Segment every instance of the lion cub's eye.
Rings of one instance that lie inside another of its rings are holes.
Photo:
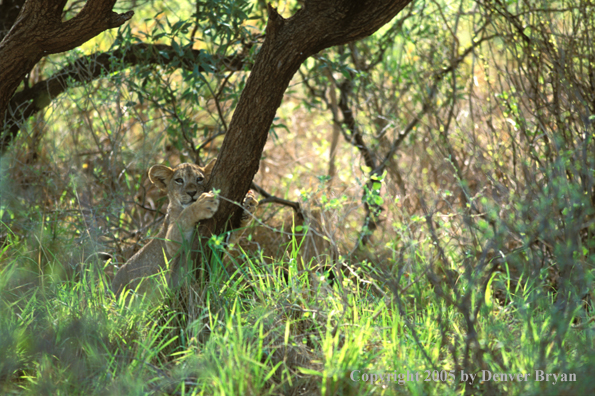
[[[204,177],[200,176],[199,177],[198,175],[197,180],[198,183],[202,183],[204,179]]]
[[[183,184],[183,180],[182,178],[178,178],[174,180],[176,181],[175,182],[179,184]]]

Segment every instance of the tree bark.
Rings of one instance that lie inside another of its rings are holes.
[[[305,6],[289,19],[284,19],[269,4],[268,9],[269,18],[266,29],[266,37],[236,108],[208,186],[219,189],[222,197],[241,203],[259,167],[260,160],[273,120],[290,80],[303,62],[310,56],[328,47],[343,44],[368,36],[387,23],[412,0],[336,0],[316,1],[305,1]],[[218,211],[213,218],[201,226],[201,235],[206,236],[212,233],[220,233],[230,226],[235,227],[239,225],[242,209],[223,199]]]
[[[42,57],[52,54],[67,51],[80,45],[107,29],[119,27],[133,16],[132,11],[122,14],[116,14],[112,10],[116,0],[88,0],[82,10],[73,18],[62,22],[62,16],[67,0],[27,0],[21,10],[16,21],[8,33],[0,43],[0,125],[4,125],[5,116],[9,101],[22,81]]]

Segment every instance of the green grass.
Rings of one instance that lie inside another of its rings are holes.
[[[589,374],[595,367],[591,317],[584,318],[578,327],[566,318],[557,318],[551,301],[527,284],[523,290],[508,288],[509,304],[502,306],[493,300],[483,305],[475,326],[479,348],[469,354],[467,368],[482,360],[486,366],[474,369],[508,374],[544,372],[576,373],[576,382],[503,382],[477,383],[466,388],[460,380],[468,334],[466,321],[458,307],[438,298],[427,280],[415,268],[407,278],[414,281],[396,298],[389,285],[398,281],[385,275],[383,283],[367,266],[349,265],[359,277],[345,276],[331,284],[317,274],[296,269],[297,251],[290,246],[288,259],[268,264],[258,257],[239,259],[240,270],[230,276],[213,276],[204,295],[205,303],[194,312],[194,320],[165,302],[173,300],[166,294],[150,298],[140,294],[113,299],[102,262],[87,262],[72,274],[58,269],[65,264],[53,260],[54,254],[47,252],[47,261],[40,264],[31,257],[33,249],[9,234],[1,255],[0,282],[0,394],[94,395],[174,394],[179,395],[395,395],[530,394],[587,394],[595,387]],[[372,374],[394,374],[389,381],[371,383]],[[454,369],[455,381],[440,382],[440,371],[444,375]],[[486,297],[479,289],[471,294],[470,303]],[[470,285],[461,277],[459,291]],[[400,287],[411,281],[401,277]]]

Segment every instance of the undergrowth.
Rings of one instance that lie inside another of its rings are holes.
[[[472,373],[481,376],[481,370],[510,374],[530,374],[527,381],[483,382],[476,378],[473,385],[461,381],[461,363],[452,358],[462,352],[469,335],[465,333],[466,319],[457,307],[436,298],[436,291],[424,274],[424,265],[413,266],[407,277],[382,271],[365,263],[340,262],[342,268],[327,266],[327,272],[315,272],[307,265],[300,271],[295,240],[288,244],[285,259],[268,262],[259,256],[241,257],[241,269],[227,276],[210,279],[202,312],[193,320],[180,320],[181,311],[172,309],[171,296],[164,291],[150,295],[131,292],[116,299],[109,289],[109,280],[103,268],[108,264],[94,258],[72,272],[58,270],[63,264],[52,259],[40,266],[30,257],[27,244],[8,232],[2,250],[0,273],[0,384],[1,394],[102,395],[166,394],[199,395],[287,395],[310,394],[334,395],[519,394],[583,394],[595,386],[588,373],[595,367],[592,338],[584,326],[592,321],[590,314],[579,324],[558,333],[563,338],[551,341],[563,345],[562,349],[547,345],[544,352],[538,340],[551,332],[553,300],[535,298],[540,293],[530,281],[522,284],[503,283],[506,304],[497,303],[492,292],[472,292],[470,300],[485,299],[475,326],[480,347],[472,353],[484,355],[485,366]],[[574,382],[535,381],[536,370],[577,375]],[[462,276],[457,283],[461,294],[472,284]],[[417,259],[423,265],[423,251],[433,247],[419,245]],[[445,329],[452,333],[443,338]]]

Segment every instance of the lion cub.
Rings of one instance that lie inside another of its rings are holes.
[[[166,262],[175,257],[183,241],[189,241],[198,222],[212,217],[218,209],[219,201],[212,192],[206,192],[203,185],[210,176],[216,162],[216,158],[207,164],[204,168],[194,164],[186,163],[181,164],[172,169],[166,166],[156,165],[149,169],[149,178],[154,184],[168,195],[169,203],[163,225],[159,233],[133,256],[118,271],[112,283],[112,290],[117,296],[126,287],[136,288],[141,279],[155,274],[166,268]],[[258,202],[249,193],[243,206],[252,213]],[[252,216],[244,214],[242,224],[242,228],[247,225],[244,220],[250,221]]]

